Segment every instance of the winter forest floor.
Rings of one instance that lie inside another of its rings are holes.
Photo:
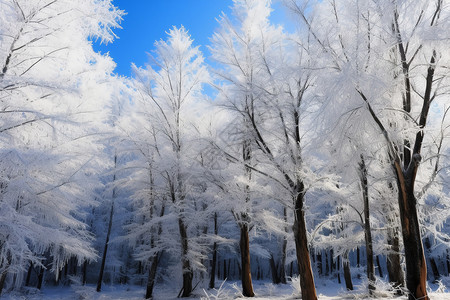
[[[70,287],[55,287],[47,286],[41,291],[34,289],[23,290],[20,292],[7,293],[0,298],[6,300],[38,300],[42,299],[55,300],[68,300],[72,299],[77,300],[126,300],[136,300],[144,299],[145,287],[141,286],[121,285],[105,285],[101,293],[96,293],[94,285],[81,286],[77,285],[73,285]],[[345,291],[343,284],[328,280],[320,280],[316,285],[319,300],[376,299],[387,299],[406,300],[406,296],[396,297],[388,290],[388,286],[383,282],[377,283],[377,290],[373,296],[369,298],[364,283],[356,281],[355,290],[350,292]],[[255,297],[248,299],[259,300],[301,299],[299,291],[295,288],[293,283],[275,285],[268,281],[254,281]],[[211,290],[196,289],[193,296],[186,299],[216,300],[223,299],[244,299],[240,293],[240,282],[232,281],[234,282],[225,282],[222,287]],[[450,299],[450,278],[447,277],[442,280],[440,284],[431,284],[428,286],[429,296],[431,300],[446,300]],[[153,300],[173,300],[177,299],[177,292],[174,287],[167,284],[155,287]]]

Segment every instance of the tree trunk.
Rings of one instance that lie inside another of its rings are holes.
[[[38,276],[37,289],[41,290],[44,278],[44,276],[45,268],[41,266],[39,271]]]
[[[446,256],[447,273],[447,276],[449,276],[450,272],[450,258],[449,249],[447,249],[446,252],[447,253]]]
[[[402,293],[401,289],[404,285],[404,275],[403,270],[401,265],[400,250],[400,243],[397,226],[396,224],[396,220],[389,217],[387,219],[388,223],[387,238],[387,243],[390,247],[389,251],[387,255],[387,269],[390,282],[397,291],[397,295]]]
[[[112,226],[114,211],[114,207],[116,195],[116,189],[114,186],[112,194],[111,203],[110,213],[107,232],[102,259],[99,275],[97,283],[96,291],[99,292],[101,291],[102,282],[103,278],[105,265],[106,261],[107,253],[109,242]],[[114,157],[114,168],[118,167],[117,166],[117,154],[115,154]],[[116,175],[114,172],[113,179],[113,183],[115,184],[116,179]]]
[[[151,299],[152,297],[153,290],[156,276],[157,271],[157,267],[159,262],[160,253],[159,252],[155,254],[151,260],[151,265],[149,271],[147,285],[146,290],[145,299]]]
[[[318,252],[316,258],[317,268],[319,276],[319,277],[322,276],[323,272],[322,255],[322,250],[318,250],[320,251]]]
[[[114,210],[114,199],[112,199],[110,213],[108,226],[106,238],[104,246],[104,250],[102,256],[102,260],[100,268],[99,276],[98,277],[96,291],[99,292],[101,291],[102,282],[103,278],[108,248],[112,225]]]
[[[243,293],[244,297],[254,297],[254,293],[252,284],[251,271],[250,259],[249,242],[248,229],[248,225],[244,223],[240,225],[240,241],[241,263],[242,273],[241,277]]]
[[[299,270],[300,282],[302,298],[304,300],[317,300],[316,292],[308,247],[307,231],[303,208],[303,202],[304,188],[303,183],[299,182],[297,185],[298,192],[295,198],[295,218],[293,228],[294,237],[296,248],[297,261]]]
[[[383,274],[382,269],[380,262],[379,255],[377,255],[376,258],[377,265],[379,273],[379,275],[382,279],[383,278]]]
[[[369,197],[368,192],[367,167],[366,167],[364,158],[362,153],[360,157],[359,168],[359,172],[360,178],[363,197],[364,209],[364,225],[365,241],[367,261],[367,270],[368,284],[369,294],[372,294],[375,289],[374,261],[373,260],[373,249],[371,232],[370,219]]]
[[[33,264],[31,261],[27,272],[27,274],[25,284],[25,286],[29,286],[32,272],[33,268]]]
[[[348,257],[348,252],[345,252],[343,255],[342,259],[343,263],[344,278],[347,290],[353,290],[352,278],[351,277],[350,263]]]
[[[4,286],[7,276],[8,272],[6,268],[1,274],[0,277],[0,294],[1,296]]]
[[[82,275],[82,285],[84,286],[86,284],[87,280],[87,267],[88,263],[86,260],[83,262]]]
[[[285,237],[283,237],[282,248],[282,255],[280,265],[279,277],[282,284],[286,284],[287,283],[286,278],[286,273],[285,269],[287,253],[287,238]],[[287,208],[285,207],[283,207],[283,212],[284,220],[287,224]],[[288,232],[288,228],[286,227],[285,226],[285,230],[286,234]]]
[[[217,261],[217,242],[214,242],[213,246],[211,266],[211,271],[210,275],[209,288],[212,289],[215,287],[215,273]],[[216,236],[218,234],[217,221],[217,213],[215,213],[214,216],[214,232]]]
[[[416,205],[416,199],[414,193],[414,180],[417,169],[415,166],[411,172],[410,166],[404,175],[400,162],[394,161],[395,165],[399,195],[398,199],[399,201],[400,215],[405,253],[406,269],[406,283],[409,294],[409,300],[421,299],[425,300],[429,300],[426,289],[427,270],[425,258],[422,244],[419,224]],[[411,164],[418,164],[418,161],[412,161]],[[419,159],[416,156],[415,160]]]
[[[227,278],[227,266],[226,264],[227,262],[225,258],[223,261],[223,279],[226,280]]]
[[[186,227],[181,217],[179,217],[178,220],[181,239],[182,251],[182,259],[181,257],[182,262],[183,282],[182,293],[181,297],[189,297],[192,292],[192,288],[193,272],[190,265],[190,261],[188,257],[188,253],[189,249],[188,244],[188,239]]]
[[[278,275],[278,272],[273,255],[272,253],[270,256],[269,262],[270,264],[272,278],[272,282],[275,284],[279,284],[281,281]]]
[[[425,241],[425,246],[427,250],[427,252],[429,256],[430,265],[432,270],[434,279],[433,282],[436,283],[440,278],[440,274],[436,263],[434,258],[430,255],[432,255],[431,250],[431,244],[429,238],[426,238]]]
[[[341,284],[340,269],[340,256],[337,256],[337,260],[336,264],[337,274],[338,283]]]

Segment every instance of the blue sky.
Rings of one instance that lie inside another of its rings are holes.
[[[114,5],[125,11],[127,13],[124,17],[121,25],[123,29],[116,29],[115,32],[120,37],[111,44],[105,45],[94,44],[95,49],[103,53],[109,52],[117,65],[115,72],[120,75],[131,76],[131,63],[133,62],[138,66],[143,66],[148,60],[147,53],[152,51],[155,40],[166,39],[166,32],[173,26],[180,27],[182,24],[190,33],[195,45],[200,45],[203,52],[207,52],[206,46],[209,42],[209,38],[218,26],[216,19],[223,12],[229,15],[231,11],[232,0],[113,0]],[[278,8],[273,19],[281,21],[283,17],[280,10]],[[209,54],[205,53],[205,57]]]

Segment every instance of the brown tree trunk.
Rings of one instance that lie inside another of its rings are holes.
[[[399,194],[398,200],[399,200],[400,215],[402,230],[403,241],[405,250],[406,272],[406,284],[409,292],[408,299],[413,300],[418,299],[429,300],[426,289],[427,270],[425,258],[422,244],[419,224],[416,205],[416,199],[414,193],[414,186],[415,174],[417,167],[410,167],[404,173],[398,161],[394,161],[395,165]],[[410,164],[417,164],[420,159],[416,157]]]
[[[303,183],[299,182],[297,185],[298,192],[295,198],[295,218],[293,228],[294,237],[296,248],[297,261],[299,270],[300,282],[302,298],[304,300],[317,300],[317,298],[310,258],[308,246],[307,231],[303,208],[303,202],[304,188]]]
[[[241,263],[242,272],[241,276],[243,295],[246,297],[254,297],[254,293],[252,283],[251,273],[250,258],[249,243],[248,228],[248,224],[240,224],[240,241]]]

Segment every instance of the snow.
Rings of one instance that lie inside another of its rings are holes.
[[[105,285],[100,293],[97,293],[94,285],[81,286],[77,285],[69,286],[55,287],[47,286],[41,291],[29,288],[3,295],[0,299],[5,300],[68,300],[72,299],[81,300],[136,300],[144,299],[145,290],[145,286],[127,285]],[[317,285],[318,300],[378,299],[389,300],[387,299],[406,300],[406,296],[394,296],[381,285],[376,286],[378,289],[373,297],[369,297],[363,283],[355,286],[355,290],[350,292],[344,291],[344,286],[330,280],[321,280]],[[296,290],[291,284],[285,284],[275,285],[268,281],[254,281],[255,297],[249,299],[262,300],[301,299]],[[247,299],[241,295],[240,283],[235,281],[231,282],[225,281],[222,286],[212,290],[195,289],[193,297],[187,299],[210,300]],[[156,286],[154,292],[154,300],[173,300],[177,299],[178,289],[166,284]],[[450,299],[450,293],[443,284],[432,284],[429,288],[429,297],[433,300],[446,300]]]

